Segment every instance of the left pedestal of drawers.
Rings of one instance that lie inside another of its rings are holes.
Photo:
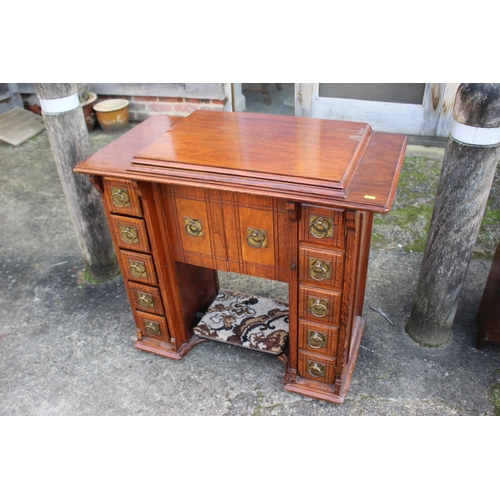
[[[189,341],[184,334],[184,329],[174,328],[178,333],[177,337],[171,333],[175,330],[171,325],[175,325],[179,318],[169,317],[168,298],[165,291],[169,280],[167,265],[157,221],[157,215],[148,200],[151,196],[152,186],[126,179],[103,177],[93,183],[100,189],[107,218],[121,270],[124,284],[130,302],[136,325],[137,337],[134,347],[170,358],[179,359],[184,355]]]

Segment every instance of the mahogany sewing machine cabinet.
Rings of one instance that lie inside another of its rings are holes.
[[[158,116],[147,119],[77,166],[75,172],[89,175],[102,197],[137,329],[136,348],[169,358],[180,359],[200,342],[209,338],[236,343],[279,356],[285,365],[284,389],[341,404],[347,392],[365,326],[362,316],[373,214],[387,212],[391,206],[406,147],[406,136],[375,132],[365,123],[295,117],[199,110],[184,118]],[[243,303],[219,290],[218,271],[233,272],[288,283],[288,303],[264,304],[264,312],[256,310],[260,300],[243,296]],[[226,330],[245,311],[253,313],[231,333]],[[221,319],[215,316],[229,304],[232,311]]]

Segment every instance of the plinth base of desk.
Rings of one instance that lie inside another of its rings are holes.
[[[315,381],[297,375],[294,370],[286,369],[284,387],[285,390],[318,399],[321,399],[333,403],[339,404],[343,403],[348,390],[355,365],[366,323],[364,319],[360,317],[356,317],[353,325],[352,340],[349,359],[340,378],[340,384],[333,385]]]
[[[140,350],[162,356],[170,359],[179,360],[183,358],[188,352],[198,344],[206,340],[195,336],[193,336],[190,342],[182,345],[180,349],[176,351],[172,349],[171,345],[165,343],[159,340],[151,339],[146,339],[138,340],[134,343],[134,347]]]

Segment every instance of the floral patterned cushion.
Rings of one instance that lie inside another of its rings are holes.
[[[198,336],[278,355],[282,353],[288,337],[289,312],[287,303],[222,289],[199,323],[194,329],[194,333]]]

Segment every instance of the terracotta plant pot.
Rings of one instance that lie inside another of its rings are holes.
[[[105,133],[113,133],[125,130],[129,119],[129,101],[125,99],[110,99],[97,103],[93,108],[96,112],[98,121]]]
[[[88,98],[83,102],[81,104],[83,111],[87,128],[89,133],[95,130],[97,122],[96,113],[93,108],[94,105],[97,100],[97,95],[93,92],[88,92]]]

